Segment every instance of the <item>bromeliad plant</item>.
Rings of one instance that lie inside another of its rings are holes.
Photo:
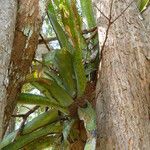
[[[96,119],[95,112],[92,105],[93,95],[95,86],[92,81],[98,64],[98,49],[96,49],[97,41],[96,35],[97,31],[93,14],[91,2],[90,0],[81,0],[81,7],[82,13],[87,22],[88,30],[83,29],[82,18],[79,14],[75,0],[56,0],[50,3],[47,15],[55,32],[61,48],[56,50],[52,50],[43,56],[42,61],[37,61],[33,63],[42,66],[42,70],[36,70],[31,74],[28,75],[25,84],[29,83],[31,85],[42,93],[39,95],[28,93],[21,93],[17,100],[19,104],[30,104],[36,105],[35,109],[30,110],[27,114],[23,116],[23,121],[19,129],[6,136],[0,145],[0,149],[4,150],[29,149],[35,149],[40,150],[47,147],[51,147],[54,149],[73,149],[72,143],[81,140],[86,140],[85,149],[94,150],[96,145]],[[47,110],[27,123],[26,120],[30,114],[40,107],[39,106],[47,107]],[[84,123],[84,127],[81,121],[82,119]],[[61,19],[58,20],[58,14]],[[87,37],[83,36],[84,33]]]

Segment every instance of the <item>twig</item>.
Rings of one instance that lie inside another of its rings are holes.
[[[18,131],[17,136],[22,134],[25,124],[26,121],[29,116],[30,115],[37,110],[40,106],[36,106],[34,107],[26,113],[25,114],[13,115],[11,116],[16,117],[22,117],[23,119],[23,120]]]
[[[39,40],[39,44],[42,44],[49,43],[49,42],[57,40],[57,37],[53,37],[45,39],[44,38],[44,42],[42,38],[40,39]],[[82,34],[87,34],[93,32],[98,28],[96,27],[94,27],[90,29],[86,29],[82,30]]]
[[[96,48],[98,46],[99,42],[98,42],[90,49],[92,50]]]
[[[51,50],[48,45],[43,36],[42,35],[41,33],[40,36],[42,39],[45,45],[49,52],[50,50],[51,52]]]
[[[29,110],[32,110],[28,107],[23,105],[20,107],[23,107]]]
[[[41,64],[49,70],[53,71],[54,73],[58,74],[58,71],[51,66],[48,66],[42,62],[36,59],[32,59],[35,61],[39,63],[40,64]]]
[[[96,8],[101,14],[101,15],[109,21],[109,18],[98,8],[96,4],[94,4],[94,8],[95,6]]]
[[[108,25],[106,31],[106,35],[103,43],[102,46],[100,54],[101,58],[100,56],[100,62],[103,57],[103,53],[106,42],[107,42],[109,30],[111,26],[119,17],[123,15],[124,12],[125,14],[125,12],[130,6],[134,1],[134,0],[118,15],[113,21],[111,21],[112,19],[112,14],[113,4],[114,0],[112,0],[110,5],[110,9],[109,18],[96,6],[95,6],[102,15],[103,16],[108,20]]]
[[[17,115],[12,115],[12,117],[20,117],[22,118],[26,115],[24,114],[19,114]]]
[[[38,60],[34,58],[33,61],[37,62],[48,69],[50,68],[46,65],[46,64],[41,61]]]
[[[58,40],[57,39],[57,37],[53,37],[45,39],[45,42],[48,43],[52,41]],[[39,44],[44,44],[44,43],[43,39],[39,39]]]
[[[98,31],[98,29],[96,29],[91,36],[87,39],[86,38],[86,43],[89,43],[91,39],[93,39],[96,35]]]
[[[93,28],[87,30],[87,29],[82,30],[82,34],[87,34],[93,32],[97,29],[97,27],[93,27]]]
[[[120,17],[125,13],[125,12],[131,5],[134,1],[134,0],[121,12],[112,22],[113,23]]]
[[[103,54],[104,48],[108,38],[109,30],[112,24],[111,20],[112,18],[112,12],[113,4],[113,0],[112,0],[110,6],[110,11],[108,21],[108,26],[106,30],[106,35],[101,49],[100,55],[101,57],[100,58],[100,62],[103,57]]]
[[[42,65],[45,65],[46,66],[44,63],[34,58],[33,61],[37,62]]]

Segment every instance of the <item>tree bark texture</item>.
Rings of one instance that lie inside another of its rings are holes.
[[[147,30],[149,37],[150,35],[150,6],[148,6],[146,10],[142,13],[143,22],[145,27]]]
[[[8,68],[11,54],[13,42],[14,36],[15,26],[16,20],[17,4],[17,0],[0,0],[0,140],[2,137],[2,123],[4,112],[4,108],[6,101],[6,87],[8,83]]]
[[[7,88],[6,99],[6,103],[4,112],[3,125],[3,136],[7,128],[12,114],[16,104],[16,99],[19,93],[20,93],[21,87],[22,82],[25,80],[25,77],[29,71],[32,61],[34,57],[35,51],[37,47],[39,34],[41,30],[42,23],[44,15],[45,15],[49,0],[19,0],[19,6],[18,10],[16,28],[15,32],[15,36],[13,44],[13,49],[11,54],[11,58],[8,71],[8,75],[9,82]]]
[[[135,4],[129,0],[105,0],[97,1],[99,0],[94,0],[96,6],[98,7],[96,15],[97,19],[99,36],[100,46],[101,62],[99,68],[99,72],[97,86],[97,102],[96,106],[97,116],[98,133],[98,137],[97,150],[126,150],[130,149],[135,150],[149,150],[150,146],[150,141],[149,126],[150,122],[149,117],[149,109],[148,109],[150,100],[149,93],[147,77],[148,73],[147,72],[147,54],[150,49],[149,38],[146,34],[146,31],[139,17],[139,13],[137,8]]]
[[[147,96],[149,99],[149,118],[150,120],[150,98],[149,98],[150,94],[150,49],[149,47],[149,52],[147,54],[147,63],[146,67],[147,77],[147,88],[144,90],[147,90],[146,94],[147,92]],[[150,37],[150,5],[149,5],[146,10],[142,13],[143,21],[142,21],[146,30],[146,32],[148,36],[149,39]],[[150,133],[150,124],[149,126],[149,135]]]

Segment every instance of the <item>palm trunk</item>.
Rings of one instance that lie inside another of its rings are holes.
[[[99,39],[101,48],[101,63],[99,69],[99,76],[97,84],[97,101],[96,108],[97,114],[98,136],[98,141],[97,148],[98,150],[103,149],[101,150],[122,149],[120,150],[133,149],[148,150],[150,146],[149,124],[150,124],[148,108],[149,106],[149,101],[148,90],[144,89],[148,89],[147,72],[147,53],[150,48],[149,40],[146,35],[146,31],[142,24],[142,23],[138,16],[138,11],[135,4],[133,2],[129,7],[130,0],[123,1],[121,0],[114,0],[114,2],[110,0],[101,0],[99,3],[98,0],[96,4],[99,9],[106,15],[106,18],[98,10],[96,15],[98,20],[99,35]],[[122,11],[128,8],[112,25],[111,23]],[[110,12],[112,5],[112,10],[110,14]],[[109,29],[107,28],[109,25]]]
[[[16,18],[17,4],[17,0],[0,0],[0,140],[2,136],[2,122],[4,113],[4,109],[6,102],[6,95],[7,89],[6,89],[8,82],[8,68],[11,54],[12,48],[13,43],[15,26]]]

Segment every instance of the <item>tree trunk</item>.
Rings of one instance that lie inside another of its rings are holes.
[[[46,9],[48,5],[49,0],[19,0],[19,7],[17,17],[15,36],[13,44],[13,49],[11,55],[10,63],[8,68],[8,72],[9,76],[8,77],[9,83],[7,87],[6,100],[6,104],[4,112],[3,123],[3,135],[4,135],[9,123],[12,114],[16,104],[16,99],[21,89],[22,83],[25,79],[25,77],[29,71],[32,61],[34,57],[35,51],[37,47],[39,34],[40,33],[43,19],[46,12]]]
[[[150,119],[150,48],[148,49],[149,51],[147,54],[147,58],[146,71],[147,83],[147,87],[145,89],[147,96],[149,100],[149,107],[148,105],[149,111],[149,121]],[[150,38],[150,5],[144,12],[142,15],[144,20],[143,21],[144,26],[146,30],[146,32],[148,36],[149,40]],[[149,125],[149,130],[148,131],[150,136],[150,123]]]
[[[143,21],[145,27],[148,33],[148,36],[150,36],[150,6],[148,6],[146,10],[142,13]]]
[[[8,79],[7,81],[8,75],[8,69],[12,47],[13,43],[15,26],[16,18],[17,4],[17,0],[0,0],[0,140],[2,136],[2,123],[4,112],[4,108],[6,101],[6,87],[8,83]]]
[[[148,106],[149,108],[149,94],[147,76],[147,66],[148,62],[147,57],[148,50],[150,49],[149,39],[146,34],[146,31],[139,17],[137,8],[134,2],[129,7],[130,0],[122,1],[124,0],[114,0],[114,2],[110,0],[101,0],[100,2],[95,0],[95,3],[100,10],[99,12],[98,9],[96,15],[98,22],[99,39],[101,50],[101,61],[99,69],[99,76],[97,84],[97,102],[96,107],[97,115],[98,135],[98,139],[97,150],[107,150],[116,149],[125,150],[130,149],[139,150],[149,150],[150,146],[149,123],[150,125]],[[126,9],[118,19],[113,23],[111,23],[121,12]],[[101,10],[104,14],[100,13]]]

